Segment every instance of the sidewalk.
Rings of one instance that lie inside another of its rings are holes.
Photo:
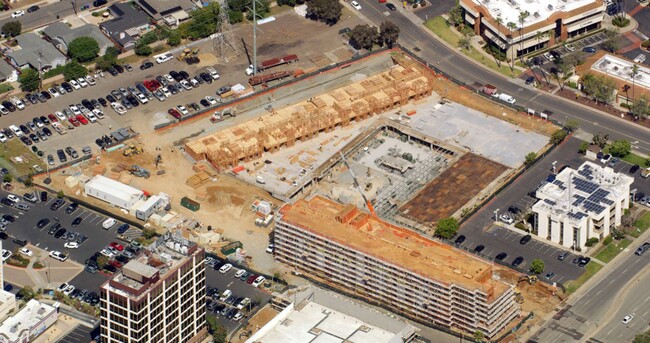
[[[548,313],[540,320],[533,325],[530,329],[517,338],[519,342],[526,342],[541,329],[542,326],[558,312],[565,307],[570,306],[583,299],[580,299],[599,282],[607,276],[611,270],[618,268],[622,263],[623,257],[634,253],[634,249],[628,247],[616,256],[612,261],[605,265],[597,274],[582,285],[577,291],[572,294],[567,302],[562,307]],[[646,230],[646,232],[636,239],[635,242],[641,242],[650,240],[650,230]],[[635,281],[632,279],[616,294],[610,294],[607,296],[617,296],[627,287],[629,283]],[[640,273],[645,271],[641,270]]]

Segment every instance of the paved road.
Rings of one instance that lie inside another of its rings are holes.
[[[650,306],[647,287],[649,279],[647,275],[642,278],[638,274],[650,261],[650,254],[646,254],[641,257],[634,255],[634,251],[642,243],[639,241],[632,245],[618,257],[623,259],[612,263],[617,263],[616,267],[611,269],[606,275],[599,275],[602,279],[580,296],[576,298],[572,298],[567,306],[561,310],[538,331],[528,342],[574,342],[583,341],[595,343],[608,342],[628,342],[636,333],[647,329],[648,313]],[[621,323],[623,316],[636,311],[637,316],[627,327]],[[624,288],[629,281],[633,284],[628,293]],[[615,296],[620,292],[624,292],[622,301]],[[610,308],[616,312],[607,315]],[[600,322],[605,317],[605,323]],[[598,331],[599,326],[604,328]],[[595,332],[596,336],[592,337]]]
[[[12,21],[19,21],[22,25],[22,31],[24,32],[40,27],[64,17],[74,14],[73,6],[71,1],[62,1],[42,6],[38,11],[26,14],[17,18],[11,18],[11,11],[4,14],[0,20],[0,27],[6,23]],[[26,11],[26,8],[22,9]]]
[[[650,152],[650,133],[646,129],[610,116],[594,112],[572,103],[559,100],[555,97],[537,91],[524,85],[522,80],[518,80],[514,83],[479,66],[435,39],[430,36],[422,25],[417,25],[401,13],[402,9],[398,8],[398,12],[391,12],[388,18],[384,15],[385,5],[372,0],[360,0],[362,7],[361,13],[378,26],[385,20],[390,20],[400,27],[400,43],[407,48],[412,49],[417,46],[421,51],[417,53],[422,58],[457,79],[469,84],[476,82],[494,84],[500,91],[511,95],[517,99],[517,104],[540,111],[548,110],[554,113],[555,120],[563,121],[569,118],[578,120],[581,128],[590,133],[603,132],[609,133],[611,139],[626,139],[632,142],[636,149],[645,154]]]

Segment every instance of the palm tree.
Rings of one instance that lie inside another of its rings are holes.
[[[631,71],[629,75],[632,79],[632,87],[633,99],[632,106],[634,109],[636,100],[635,97],[635,81],[637,74],[638,76],[639,68],[637,64],[633,64]],[[634,111],[632,111],[632,112],[634,116]]]
[[[520,38],[520,43],[522,54],[522,59],[523,57],[523,47],[524,41],[522,33],[524,28],[525,19],[529,16],[529,13],[526,11],[522,12],[520,12],[519,15],[518,19],[520,24],[519,28]]]
[[[507,25],[510,31],[514,31],[517,27],[517,24],[513,22],[508,22]],[[515,55],[513,50],[512,55],[512,59],[511,57],[512,64],[511,69],[514,70],[514,67]],[[510,42],[511,44],[512,42],[512,34],[510,34],[509,37]],[[509,47],[511,47],[511,46],[509,43]]]

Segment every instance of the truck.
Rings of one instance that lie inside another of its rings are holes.
[[[292,71],[277,71],[279,72],[274,72],[266,74],[256,75],[249,77],[249,83],[251,86],[255,86],[266,83],[271,81],[278,80],[288,77],[295,73]]]
[[[212,115],[210,119],[211,122],[214,123],[220,122],[224,120],[227,115],[231,117],[236,117],[236,111],[232,108],[226,108],[220,111],[215,111]]]
[[[298,56],[294,54],[289,54],[291,55],[286,55],[282,57],[276,58],[271,59],[263,61],[260,65],[257,66],[257,71],[259,72],[278,66],[285,64],[289,64],[295,62],[299,60]],[[253,75],[254,71],[253,66],[251,65],[246,69],[246,73],[248,76]]]
[[[61,123],[57,122],[52,122],[51,124],[54,129],[60,134],[62,135],[67,134],[67,131]]]
[[[513,97],[507,94],[503,93],[502,93],[498,95],[498,99],[499,99],[506,102],[510,104],[514,104],[516,101],[517,100]]]

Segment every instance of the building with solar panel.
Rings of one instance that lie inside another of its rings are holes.
[[[595,237],[601,240],[610,234],[610,229],[620,225],[623,213],[629,206],[629,197],[630,187],[634,179],[622,173],[615,173],[613,169],[590,162],[586,162],[577,169],[566,168],[559,173],[553,182],[546,183],[537,190],[536,196],[539,200],[533,205],[532,209],[534,216],[534,228],[538,236],[562,245],[568,248],[584,248],[586,241],[590,238]]]

